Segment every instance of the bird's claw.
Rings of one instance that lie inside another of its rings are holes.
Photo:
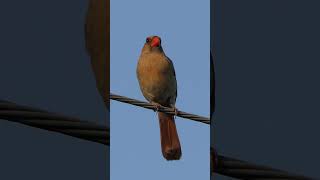
[[[177,117],[179,112],[178,109],[176,107],[173,107],[175,117],[176,115]]]
[[[153,102],[152,103],[155,107],[154,111],[157,112],[158,112],[161,106],[160,104]]]

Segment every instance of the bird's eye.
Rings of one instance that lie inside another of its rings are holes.
[[[150,38],[149,37],[146,39],[146,43],[149,43],[150,42]]]

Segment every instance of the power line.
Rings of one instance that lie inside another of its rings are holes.
[[[304,176],[296,175],[283,171],[263,166],[256,165],[243,161],[218,155],[216,167],[212,168],[212,173],[215,172],[219,174],[231,177],[242,179],[260,179],[258,180],[267,179],[273,180],[278,179],[294,179],[298,180],[307,179],[305,180],[311,179]],[[156,110],[157,107],[149,103],[133,99],[123,96],[116,95],[111,93],[110,95],[110,99],[142,107],[149,109]],[[209,118],[199,116],[183,112],[182,113],[184,115],[181,115],[179,110],[178,116],[186,118],[207,124],[211,124]],[[172,108],[161,107],[162,108],[158,110],[169,114],[175,114]],[[211,157],[215,156],[214,155],[212,150]],[[199,118],[189,118],[194,116]],[[186,114],[188,116],[183,116]]]
[[[309,180],[313,179],[305,176],[303,176],[289,173],[289,172],[284,171],[264,166],[257,165],[236,159],[223,156],[218,156],[218,162],[217,166],[214,170],[216,173],[230,177],[241,179],[251,180],[255,179],[256,180],[282,180],[286,179],[295,180]]]
[[[210,119],[206,117],[196,115],[181,111],[178,110],[177,114],[175,114],[175,112],[173,108],[164,107],[164,106],[157,107],[154,105],[150,103],[133,99],[123,96],[118,95],[111,93],[110,94],[110,99],[121,102],[126,103],[137,106],[143,107],[148,109],[157,110],[161,112],[164,112],[168,114],[176,115],[180,117],[192,120],[203,123],[208,124],[210,124]]]
[[[110,145],[110,129],[102,125],[98,125],[91,122],[49,112],[39,109],[20,105],[7,101],[0,101],[0,120],[2,119],[34,127],[64,134],[86,140],[99,143],[105,145]],[[253,164],[243,161],[219,155],[217,159],[217,163],[211,171],[225,176],[249,180],[277,180],[291,179],[296,180],[306,180],[313,179],[304,176],[296,175],[283,171],[263,166]]]
[[[4,119],[13,122],[19,123],[38,128],[47,130],[62,133],[71,136],[95,142],[107,145],[109,145],[109,128],[99,125],[97,125],[91,122],[85,121],[79,119],[61,115],[30,107],[26,106],[22,106],[11,102],[5,101],[0,101],[0,119]]]

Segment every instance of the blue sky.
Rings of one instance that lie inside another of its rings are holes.
[[[184,4],[167,0],[162,1],[148,0],[133,1],[127,0],[111,0],[111,92],[117,94],[141,100],[145,100],[140,91],[136,75],[136,67],[140,52],[147,36],[156,35],[162,37],[162,45],[167,56],[173,61],[176,73],[178,86],[177,108],[184,111],[208,117],[210,110],[210,71],[209,51],[210,47],[210,0],[196,1],[184,1]],[[210,166],[209,161],[210,129],[208,125],[203,124],[177,117],[176,122],[182,148],[182,159],[178,161],[166,161],[161,155],[159,125],[156,113],[152,111],[122,103],[111,101],[111,180],[132,179],[185,179],[209,179],[209,172]]]

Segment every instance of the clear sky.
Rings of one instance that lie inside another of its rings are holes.
[[[162,1],[148,0],[133,1],[127,0],[111,0],[111,92],[141,100],[145,100],[140,91],[136,75],[136,65],[143,45],[147,36],[156,35],[162,37],[162,45],[166,54],[173,61],[176,73],[178,86],[177,108],[184,111],[208,117],[210,112],[210,74],[209,70],[210,66],[209,56],[210,44],[210,0],[194,1],[175,1],[166,0]],[[132,179],[169,179],[209,179],[209,172],[210,166],[209,161],[210,129],[208,125],[176,117],[176,123],[182,147],[182,159],[178,161],[167,161],[162,157],[160,145],[159,123],[155,112],[138,107],[113,101],[111,101],[111,180]]]

